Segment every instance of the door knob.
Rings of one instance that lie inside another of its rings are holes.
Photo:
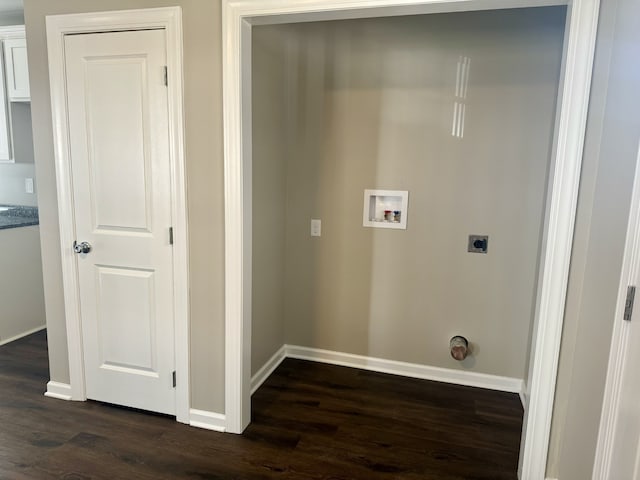
[[[74,240],[73,248],[76,254],[86,254],[90,252],[92,247],[91,246],[88,242],[84,242],[78,243]]]

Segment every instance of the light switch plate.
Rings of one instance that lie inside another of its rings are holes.
[[[311,219],[311,224],[310,233],[312,237],[320,237],[321,235],[321,220],[319,219]]]
[[[25,192],[29,194],[33,194],[34,192],[34,183],[33,178],[25,178]]]

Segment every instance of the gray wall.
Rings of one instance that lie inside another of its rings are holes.
[[[49,344],[51,380],[67,383],[69,378],[61,269],[54,159],[45,28],[45,16],[51,14],[169,6],[180,5],[183,11],[186,151],[186,162],[190,247],[190,278],[192,407],[221,413],[224,408],[224,367],[223,172],[222,168],[221,43],[220,3],[196,0],[57,0],[24,0],[29,60],[36,169],[38,178],[43,268]]]
[[[12,140],[15,163],[0,163],[0,204],[8,204],[37,206],[37,185],[34,185],[34,194],[25,193],[25,178],[33,178],[35,183],[35,170],[31,121],[31,109],[29,103],[19,102],[10,102],[12,130]]]
[[[364,20],[282,27],[282,52],[296,44],[289,67],[296,85],[287,85],[291,114],[286,180],[286,230],[285,289],[273,297],[285,299],[285,343],[520,378],[524,377],[533,303],[543,205],[564,30],[564,8]],[[407,231],[364,228],[362,224],[363,190],[367,188],[410,190]],[[461,54],[472,58],[464,140],[450,136],[457,61]],[[258,132],[272,142],[280,135],[279,110],[288,103],[272,106],[273,116],[262,123],[254,116],[254,162],[261,170],[254,173],[254,194],[260,195],[271,176],[264,176],[264,148],[255,141]],[[282,85],[265,66],[254,74],[254,107],[280,98]],[[463,334],[473,342],[474,355],[461,364],[450,358],[447,348],[450,336]],[[490,234],[489,255],[476,255],[465,252],[469,233]],[[254,280],[254,291],[274,290],[272,271],[279,271],[277,265]],[[268,238],[269,227],[279,232],[283,221],[266,223],[263,211],[253,222],[263,224],[253,237]],[[309,237],[310,218],[323,219],[322,238]],[[261,207],[280,213],[279,203]],[[255,32],[274,31],[274,27],[258,27]],[[282,157],[282,151],[266,150]],[[263,202],[254,198],[254,208]]]
[[[0,230],[0,297],[0,343],[45,325],[45,314],[41,263],[39,230],[37,226],[26,227]]]
[[[288,149],[288,99],[287,50],[282,46],[286,44],[286,33],[277,27],[263,27],[255,29],[252,41],[252,73],[254,77],[252,110],[253,128],[253,241],[252,290],[252,346],[251,370],[254,375],[284,343],[284,298],[286,182],[286,161]]]
[[[640,110],[640,68],[636,62],[630,61],[640,50],[640,30],[638,26],[640,3],[635,0],[603,0],[601,12],[585,151],[574,246],[559,368],[558,387],[555,401],[548,476],[566,480],[580,480],[591,478],[602,404],[612,329],[615,313],[633,179],[640,136],[640,116],[634,113]]]
[[[46,324],[45,314],[39,232],[39,227],[33,227],[0,230],[0,298],[0,343]],[[35,170],[31,129],[30,105],[26,103],[9,103],[12,119],[14,159],[16,163],[0,163],[0,204],[9,204],[34,206],[38,203],[36,194],[25,194],[25,177],[35,179]],[[24,23],[24,18],[20,12],[0,13],[0,25],[19,25]]]
[[[11,12],[0,12],[0,26],[20,25],[24,25],[24,17],[23,12],[13,11]]]

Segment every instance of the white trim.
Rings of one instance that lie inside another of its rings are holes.
[[[291,358],[347,367],[414,378],[475,387],[514,393],[518,393],[524,406],[524,381],[521,379],[467,371],[444,368],[359,355],[308,347],[284,344],[253,376],[251,380],[252,395],[286,358]]]
[[[527,410],[527,405],[528,403],[526,389],[526,384],[523,379],[523,385],[522,390],[518,392],[522,406],[525,411]]]
[[[3,39],[16,38],[25,38],[26,34],[24,25],[13,25],[11,26],[0,26],[0,39],[5,40]]]
[[[282,362],[287,357],[286,352],[287,345],[283,345],[256,373],[251,379],[251,394],[253,395],[255,392],[273,372]]]
[[[64,35],[93,32],[163,28],[166,33],[168,70],[177,74],[170,79],[168,87],[172,188],[171,208],[174,225],[174,240],[173,257],[176,370],[179,381],[176,388],[176,416],[178,421],[185,423],[190,422],[189,405],[190,392],[189,353],[188,253],[186,206],[184,140],[182,33],[182,16],[180,7],[146,9],[47,16],[46,22],[54,143],[64,296],[65,304],[71,390],[73,400],[86,400],[76,262],[71,248],[74,238],[73,199],[69,161],[69,148],[64,61]]]
[[[226,428],[226,422],[225,415],[213,412],[195,409],[190,409],[189,413],[190,417],[188,422],[190,426],[221,432],[225,432]]]
[[[511,8],[535,7],[567,5],[569,1],[555,0],[398,0],[298,0],[294,2],[285,0],[225,0],[233,4],[240,14],[254,25],[349,19],[457,12]]]
[[[72,400],[72,392],[71,385],[63,383],[52,381],[47,382],[47,390],[44,394],[44,396],[57,399],[69,401]]]
[[[182,423],[189,422],[188,414],[190,406],[190,317],[189,292],[189,265],[188,214],[186,184],[186,171],[183,92],[184,84],[182,10],[175,6],[172,27],[166,29],[167,44],[174,47],[167,49],[168,83],[168,98],[169,118],[174,119],[169,132],[172,153],[171,172],[172,179],[171,188],[172,201],[171,208],[171,215],[173,222],[173,248],[174,318],[175,367],[179,380],[176,386],[176,420]]]
[[[528,380],[529,390],[528,402],[523,429],[519,466],[520,479],[541,479],[545,476],[558,367],[558,363],[572,246],[586,122],[587,116],[599,7],[599,0],[580,0],[571,2],[567,12],[567,32],[565,36],[565,52],[559,97],[552,171],[550,178],[541,266]]]
[[[251,313],[250,309],[251,261],[251,161],[250,142],[242,143],[249,137],[251,108],[250,85],[251,66],[250,49],[250,22],[254,19],[266,23],[320,19],[329,15],[337,18],[400,14],[408,8],[421,8],[425,11],[453,11],[549,5],[569,5],[567,16],[566,48],[558,106],[554,154],[552,161],[540,276],[528,383],[530,388],[519,467],[520,479],[542,480],[545,476],[559,353],[573,234],[599,7],[599,0],[544,1],[524,0],[302,0],[223,0],[223,74],[225,197],[225,312],[226,344],[225,405],[229,431],[240,433],[250,421],[250,388],[249,381]]]
[[[414,378],[475,387],[514,393],[522,392],[523,383],[522,379],[513,378],[468,371],[443,368],[378,358],[293,345],[285,345],[286,358],[291,358],[314,361],[324,363]]]
[[[629,349],[638,347],[629,344],[629,330],[632,324],[622,320],[624,311],[627,291],[627,286],[636,284],[638,278],[640,265],[640,167],[640,146],[638,152],[626,238],[624,256],[615,313],[603,404],[593,470],[593,480],[605,480],[610,478],[610,474],[616,430],[622,392],[623,383],[624,365]]]
[[[42,325],[42,326],[37,327],[9,338],[0,341],[0,346],[2,346],[32,334],[40,331],[46,329],[46,325]]]
[[[243,84],[242,72],[250,72],[250,59],[243,57],[241,45],[249,49],[250,28],[242,16],[242,4],[235,1],[222,1],[223,64],[224,183],[225,197],[225,411],[228,432],[241,433],[250,421],[250,413],[251,297],[251,170],[250,149],[250,142],[245,142],[250,121],[243,122],[244,109],[250,107],[249,102],[242,102],[242,97],[246,96],[247,82]]]
[[[414,378],[475,387],[513,393],[517,393],[524,407],[525,403],[525,385],[522,379],[431,366],[327,350],[308,347],[284,344],[251,378],[251,390],[252,396],[286,358],[291,358],[347,367]]]

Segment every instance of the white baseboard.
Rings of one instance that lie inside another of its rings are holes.
[[[273,372],[286,357],[286,345],[283,345],[256,373],[251,379],[251,394],[255,393],[255,392]]]
[[[224,432],[226,428],[226,420],[225,415],[207,411],[195,409],[190,409],[189,414],[189,425],[200,428],[212,430],[220,432]],[[53,381],[47,382],[47,390],[44,395],[48,397],[64,400],[71,400],[71,385]]]
[[[519,394],[522,402],[524,384],[522,379],[458,370],[423,365],[351,354],[292,345],[285,345],[251,378],[251,390],[253,394],[285,358],[293,358],[349,367],[416,378],[476,387]]]
[[[523,387],[522,389],[519,393],[519,395],[523,409],[526,410],[528,401],[526,391],[526,387],[523,383]]]
[[[43,325],[27,331],[6,339],[0,341],[0,346],[10,343],[19,339],[40,331],[45,329],[47,325]]]
[[[47,382],[47,391],[43,394],[47,397],[70,401],[72,399],[71,390],[71,386],[68,384],[52,381]]]
[[[200,428],[221,432],[225,432],[226,428],[226,418],[224,414],[195,409],[190,409],[189,414],[189,425]]]
[[[515,378],[423,365],[338,352],[290,345],[286,345],[286,357],[316,361],[326,363],[409,377],[482,388],[515,393],[521,393],[523,385],[523,380]]]

